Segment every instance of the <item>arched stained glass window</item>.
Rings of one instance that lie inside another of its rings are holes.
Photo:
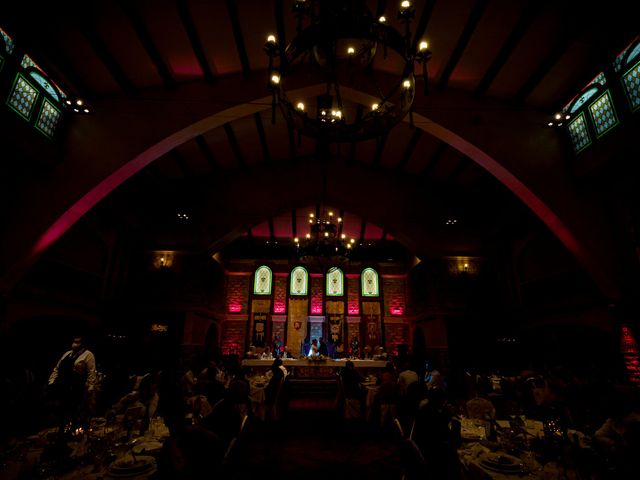
[[[41,74],[37,72],[32,71],[28,72],[35,82],[36,82],[50,95],[58,102],[60,102],[59,94],[56,88]]]
[[[272,273],[271,269],[267,266],[263,265],[258,268],[255,272],[254,279],[254,295],[270,295],[272,288]]]
[[[30,67],[40,71],[44,73],[44,71],[26,54],[24,54],[21,63],[21,67],[24,69],[30,68]]]
[[[326,276],[326,296],[344,296],[344,276],[342,270],[336,267],[332,267],[327,273]]]
[[[379,286],[378,275],[376,271],[372,268],[366,268],[361,272],[361,277],[362,289],[361,287],[362,296],[366,296],[370,297],[375,296],[379,296]]]
[[[308,272],[304,267],[298,266],[293,269],[291,273],[290,286],[290,295],[308,295]]]
[[[11,38],[4,30],[0,29],[0,34],[2,37],[4,41],[5,47],[5,51],[10,55],[13,51],[15,46],[13,41]]]

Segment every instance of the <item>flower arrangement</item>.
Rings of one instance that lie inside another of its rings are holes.
[[[307,358],[309,362],[320,362],[325,361],[327,357],[326,357],[323,355],[318,354],[318,355],[313,356],[308,356]]]

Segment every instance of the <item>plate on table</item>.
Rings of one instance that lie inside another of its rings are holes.
[[[150,456],[136,456],[134,460],[133,456],[128,456],[122,459],[114,461],[110,466],[108,472],[111,477],[127,477],[139,475],[146,473],[153,469],[155,465],[155,459]]]
[[[143,442],[136,445],[131,450],[136,454],[147,453],[154,453],[159,452],[162,448],[163,444],[160,442],[151,440],[149,441]],[[141,457],[136,457],[139,458]]]
[[[481,466],[490,470],[502,473],[519,473],[523,471],[524,465],[520,459],[511,455],[504,453],[487,453],[480,458],[479,462]]]

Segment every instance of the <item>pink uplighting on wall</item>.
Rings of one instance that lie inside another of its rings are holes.
[[[358,315],[360,312],[358,303],[349,303],[348,306],[348,313],[351,315]]]
[[[241,304],[231,303],[228,305],[228,311],[231,313],[236,313],[241,312],[242,308]]]
[[[394,315],[403,315],[404,311],[404,308],[402,307],[392,307],[390,310],[391,314]]]
[[[286,306],[284,302],[276,301],[274,304],[273,312],[279,314],[284,314],[286,311]]]
[[[314,314],[322,314],[322,304],[320,303],[312,303],[311,309],[311,313]]]

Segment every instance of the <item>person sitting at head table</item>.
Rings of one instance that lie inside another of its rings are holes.
[[[292,354],[288,350],[287,345],[283,346],[283,350],[281,358],[288,359],[292,359],[294,358]]]
[[[273,355],[269,346],[266,346],[261,356],[261,359],[273,359]]]
[[[317,339],[312,339],[312,340],[308,355],[310,357],[315,357],[319,355],[318,348],[318,344]]]
[[[318,350],[318,354],[327,357],[328,355],[328,349],[327,345],[322,337],[319,340]]]

